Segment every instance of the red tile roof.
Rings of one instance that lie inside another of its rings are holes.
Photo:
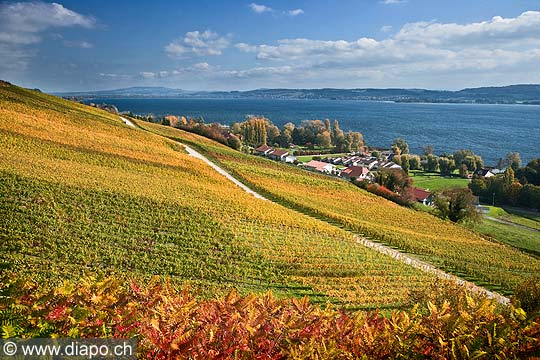
[[[290,153],[286,150],[281,150],[277,149],[269,153],[269,155],[281,157],[281,156],[285,156],[289,154]]]
[[[431,194],[430,192],[423,189],[417,188],[416,187],[413,189],[414,195],[417,201],[423,201],[427,199]]]
[[[308,167],[309,167],[321,172],[324,171],[324,168],[332,164],[330,164],[323,162],[312,160],[310,161],[303,166]]]
[[[365,174],[369,173],[369,169],[365,167],[359,166],[351,166],[346,169],[342,171],[342,176],[349,177],[358,177]]]
[[[273,148],[267,145],[263,145],[259,146],[259,147],[255,149],[255,151],[260,152],[265,152],[269,150],[272,150]]]

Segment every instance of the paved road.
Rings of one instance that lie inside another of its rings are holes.
[[[510,299],[499,294],[478,286],[470,282],[453,275],[447,273],[426,262],[420,260],[384,245],[359,236],[355,234],[355,238],[357,242],[380,253],[391,257],[399,261],[423,271],[434,275],[442,279],[450,280],[457,284],[465,287],[472,292],[485,295],[490,298],[497,300],[500,303],[506,305],[510,303]],[[178,143],[185,148],[188,154],[203,161],[236,185],[248,193],[252,194],[256,198],[268,201],[266,198],[251,189],[236,179],[223,169],[198,152],[183,143]],[[136,127],[133,123],[127,119],[120,117],[128,126]]]

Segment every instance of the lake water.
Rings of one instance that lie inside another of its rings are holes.
[[[325,100],[219,99],[100,99],[93,102],[103,102],[116,105],[120,111],[131,111],[142,114],[198,116],[203,116],[206,122],[218,122],[226,124],[236,121],[241,121],[248,115],[263,115],[279,126],[289,122],[298,123],[304,119],[338,119],[342,130],[362,131],[366,143],[372,146],[389,147],[394,139],[400,137],[408,142],[412,153],[421,153],[422,146],[432,143],[435,153],[450,152],[464,148],[470,149],[484,158],[485,163],[495,165],[498,159],[511,151],[519,151],[524,162],[540,156],[540,106],[512,105],[436,104],[417,104],[382,102]]]

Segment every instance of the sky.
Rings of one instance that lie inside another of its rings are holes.
[[[141,86],[162,86],[190,90],[243,90],[263,88],[381,88],[394,87],[456,90],[469,87],[496,86],[523,83],[540,83],[540,0],[341,0],[243,1],[173,0],[165,1],[108,0],[44,2],[46,1],[0,1],[0,78],[24,87],[39,88],[45,91],[86,91]]]

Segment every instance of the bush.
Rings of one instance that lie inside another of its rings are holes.
[[[519,306],[528,312],[540,312],[540,276],[539,276],[528,279],[517,287],[514,293],[513,299],[517,306]]]
[[[77,284],[67,283],[61,287],[47,290],[31,282],[15,281],[0,281],[0,322],[3,337],[117,337],[138,339],[138,357],[153,359],[189,358],[194,359],[297,359],[316,358],[320,359],[387,358],[415,359],[422,358],[438,359],[461,358],[531,358],[540,354],[540,318],[512,306],[502,309],[492,300],[472,296],[464,291],[451,290],[452,301],[436,295],[434,299],[414,306],[408,311],[395,311],[385,317],[378,312],[350,311],[328,307],[324,309],[310,303],[307,298],[277,299],[270,294],[241,296],[233,291],[226,296],[208,300],[197,299],[187,288],[179,291],[165,281],[155,279],[145,286],[136,284],[122,285],[112,278],[97,280],[90,277]]]

